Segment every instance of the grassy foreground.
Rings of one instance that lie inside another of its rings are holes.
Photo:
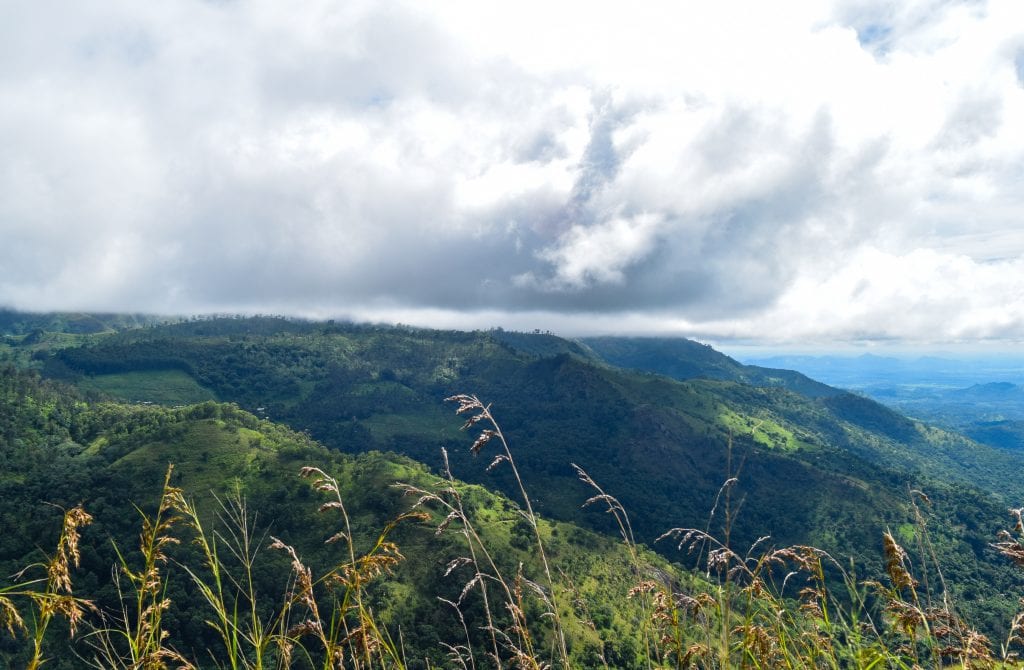
[[[471,450],[511,473],[521,495],[513,523],[472,502],[472,490],[456,481],[447,467],[441,477],[395,483],[409,504],[392,519],[369,535],[346,506],[345,486],[329,469],[308,465],[299,472],[319,498],[309,500],[328,520],[328,561],[313,565],[293,543],[257,530],[256,515],[240,494],[198,505],[177,485],[169,468],[155,509],[140,511],[137,546],[117,546],[117,607],[104,606],[75,584],[82,534],[94,519],[82,506],[67,509],[54,552],[0,588],[0,627],[21,646],[25,667],[166,668],[573,668],[577,667],[716,668],[841,668],[1014,667],[1024,634],[1024,612],[1012,619],[1006,640],[990,641],[959,615],[930,546],[924,493],[911,492],[917,517],[912,533],[882,532],[886,580],[860,580],[853,569],[813,546],[770,547],[766,539],[740,551],[730,541],[737,478],[729,476],[717,494],[706,528],[670,529],[660,538],[695,557],[701,575],[678,575],[635,542],[627,510],[579,467],[576,473],[594,494],[584,504],[610,514],[619,530],[626,560],[618,569],[628,586],[615,602],[598,598],[556,554],[557,529],[536,516],[509,445],[488,406],[472,395],[450,397],[475,439]],[[461,576],[461,589],[437,594],[436,611],[458,622],[456,636],[435,641],[439,654],[410,655],[385,599],[401,602],[401,584],[389,582],[401,565],[420,558],[403,545],[401,529],[410,524],[451,540],[461,549],[444,567],[444,574]],[[181,580],[197,602],[212,644],[198,653],[172,634],[169,623],[182,603],[171,598],[172,580]],[[1024,521],[1018,508],[1013,528],[992,539],[994,549],[1024,568]],[[617,612],[640,613],[627,619],[630,654],[619,640],[605,639]],[[918,582],[903,535],[914,539],[913,564],[931,565],[940,583]],[[266,590],[266,571],[277,571],[277,591]],[[528,560],[509,562],[513,549],[526,553]],[[724,533],[711,535],[712,518]]]

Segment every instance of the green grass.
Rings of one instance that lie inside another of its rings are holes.
[[[375,439],[385,441],[390,438],[399,435],[419,436],[435,440],[442,436],[455,437],[458,433],[458,425],[453,425],[449,414],[439,409],[435,412],[427,412],[412,414],[377,414],[364,420],[360,423],[368,429]]]
[[[221,489],[226,476],[244,471],[253,455],[251,430],[249,435],[244,435],[235,427],[225,425],[222,421],[207,419],[190,423],[186,433],[169,441],[154,441],[138,448],[117,461],[113,467],[130,469],[137,476],[149,481],[159,479],[159,473],[166,470],[168,463],[178,464],[178,473],[181,478],[188,481],[197,495],[204,495],[211,491]]]
[[[787,452],[794,452],[804,449],[809,449],[814,447],[799,439],[791,430],[772,420],[737,413],[727,408],[723,408],[717,416],[718,423],[737,435],[749,434],[753,441],[765,448]]]
[[[216,399],[213,393],[199,384],[185,372],[178,370],[162,370],[158,371],[141,371],[100,375],[85,379],[80,384],[81,388],[98,390],[124,400],[136,402],[151,402],[155,404],[174,406],[191,404]]]

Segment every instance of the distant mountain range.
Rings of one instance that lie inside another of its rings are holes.
[[[863,354],[858,356],[821,356],[793,355],[749,358],[745,361],[751,365],[786,368],[800,371],[813,378],[837,387],[858,390],[889,385],[927,387],[964,388],[972,385],[996,382],[1024,383],[1024,358],[1007,354],[988,356],[957,357],[930,356],[907,358]]]
[[[854,390],[908,415],[935,425],[960,432],[979,442],[1002,449],[1024,452],[1024,360],[1008,355],[957,359],[933,356],[908,359],[865,354],[857,357],[833,356],[789,356],[751,359],[752,363],[790,366],[836,386]]]

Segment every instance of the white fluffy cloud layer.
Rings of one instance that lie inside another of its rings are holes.
[[[872,339],[929,341],[1024,340],[1024,10],[1019,0],[651,3],[309,2],[298,5],[267,0],[39,2],[4,4],[0,48],[0,304],[31,309],[93,309],[162,312],[255,311],[397,320],[435,325],[539,327],[571,332],[681,332],[709,337],[806,341]]]

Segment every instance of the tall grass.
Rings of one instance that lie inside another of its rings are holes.
[[[518,513],[532,536],[532,557],[522,563],[500,553],[483,525],[495,523],[473,511],[444,454],[444,470],[432,485],[395,484],[414,501],[374,536],[356,539],[339,481],[322,469],[306,466],[300,473],[323,498],[318,510],[334,519],[335,530],[325,541],[334,552],[328,566],[316,572],[295,547],[259,529],[256,516],[239,491],[217,501],[220,509],[208,517],[173,484],[173,470],[168,468],[155,512],[140,514],[139,546],[131,552],[118,547],[114,573],[121,604],[117,611],[102,611],[73,591],[71,575],[79,560],[80,532],[92,519],[80,506],[66,511],[55,554],[25,569],[11,585],[0,588],[0,626],[25,644],[26,667],[34,670],[48,661],[49,647],[74,650],[83,665],[99,668],[157,669],[210,667],[251,670],[298,668],[404,669],[409,666],[400,630],[388,627],[370,586],[388,577],[405,557],[391,535],[402,522],[429,524],[436,534],[455,533],[462,549],[444,568],[443,575],[466,574],[457,598],[438,598],[438,613],[457,622],[460,638],[436,641],[449,668],[582,668],[578,631],[600,634],[589,614],[591,605],[568,572],[549,557],[547,533],[535,513],[511,449],[488,405],[471,395],[452,396],[467,430],[478,431],[470,450],[479,454],[491,443],[499,445],[490,467],[509,467],[521,498]],[[727,472],[705,528],[672,528],[658,539],[698,558],[701,575],[686,580],[655,562],[635,538],[626,508],[575,463],[578,478],[594,492],[582,507],[599,506],[612,516],[627,554],[631,587],[622,604],[642,613],[635,634],[642,642],[632,665],[647,668],[781,668],[878,669],[1015,667],[1024,639],[1024,611],[1011,620],[1007,638],[995,645],[964,621],[951,598],[928,533],[927,495],[912,490],[918,570],[929,562],[920,582],[911,569],[910,554],[887,529],[881,535],[886,574],[865,581],[822,549],[803,545],[776,548],[764,537],[742,551],[729,543],[733,518],[732,492],[739,482],[740,468]],[[167,596],[171,565],[198,596],[217,645],[197,657],[167,628],[165,615],[176,606]],[[991,547],[1024,569],[1024,509],[1015,509],[1013,528],[1000,533]],[[286,559],[281,593],[260,592],[255,576],[271,555]],[[75,643],[58,645],[51,624],[58,619]],[[724,516],[721,537],[710,531],[719,509]],[[598,663],[611,668],[604,649],[614,640],[602,640]],[[170,549],[184,542],[193,549],[175,554]]]
[[[78,567],[80,561],[79,542],[81,529],[92,522],[92,517],[79,506],[63,512],[62,528],[55,553],[44,561],[28,566],[16,576],[16,584],[0,588],[0,624],[13,636],[20,632],[26,633],[30,642],[30,653],[26,666],[30,670],[36,670],[47,661],[44,648],[44,642],[51,623],[59,616],[66,621],[69,635],[73,638],[76,634],[84,616],[92,606],[92,602],[74,596],[70,569]],[[31,573],[43,572],[46,576],[26,577]]]

